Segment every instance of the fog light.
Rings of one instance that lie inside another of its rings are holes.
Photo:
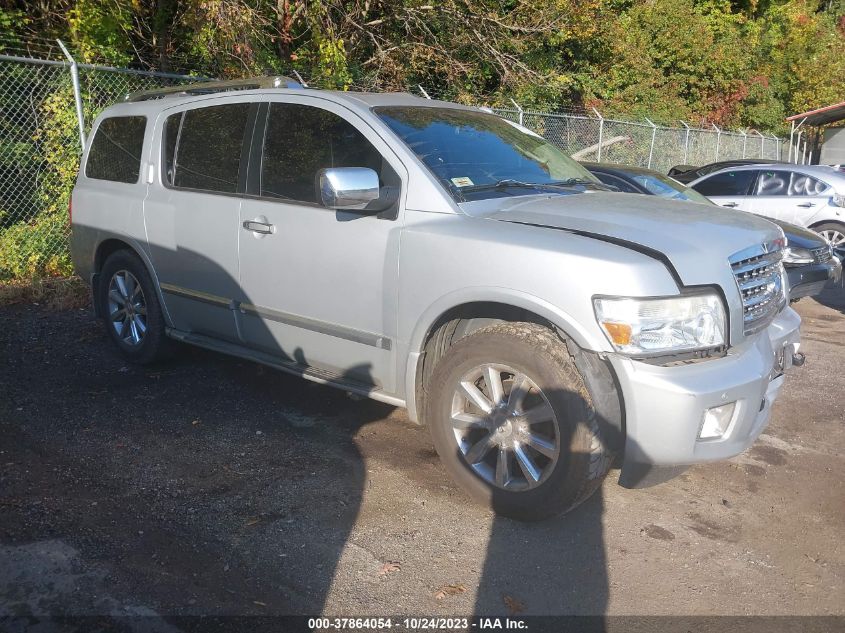
[[[733,418],[736,406],[736,401],[726,404],[710,408],[705,411],[704,419],[698,437],[700,440],[714,439],[723,437],[728,429]]]

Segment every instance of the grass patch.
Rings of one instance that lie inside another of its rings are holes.
[[[37,278],[26,281],[0,281],[0,306],[5,306],[23,303],[43,306],[51,310],[67,310],[85,308],[90,305],[90,291],[87,285],[77,276],[59,278]]]

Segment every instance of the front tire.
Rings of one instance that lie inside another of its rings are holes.
[[[166,356],[168,344],[165,332],[165,323],[157,293],[153,281],[141,259],[134,253],[122,249],[108,257],[101,272],[97,299],[107,332],[124,358],[130,362],[138,364],[150,364]]]
[[[590,392],[564,342],[552,330],[533,323],[500,323],[478,330],[455,343],[433,369],[426,412],[434,444],[443,464],[458,484],[474,498],[490,506],[499,514],[522,520],[538,520],[566,512],[580,504],[599,487],[614,458],[603,437]]]

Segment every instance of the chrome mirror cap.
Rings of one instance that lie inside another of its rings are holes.
[[[321,169],[318,176],[322,202],[327,208],[336,209],[362,210],[366,208],[368,204],[378,199],[380,194],[378,174],[370,168],[356,167]]]

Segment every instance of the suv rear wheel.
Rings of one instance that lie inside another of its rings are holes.
[[[101,272],[97,298],[108,334],[116,344],[122,355],[131,363],[148,364],[160,359],[165,354],[167,343],[164,320],[155,287],[145,266],[138,256],[129,251],[122,250],[114,253],[107,259]]]
[[[599,487],[614,458],[600,434],[600,426],[586,383],[564,343],[552,330],[532,323],[500,323],[475,331],[452,346],[434,369],[426,411],[434,445],[446,469],[471,496],[491,506],[497,513],[523,520],[537,520],[565,512],[577,506]]]

